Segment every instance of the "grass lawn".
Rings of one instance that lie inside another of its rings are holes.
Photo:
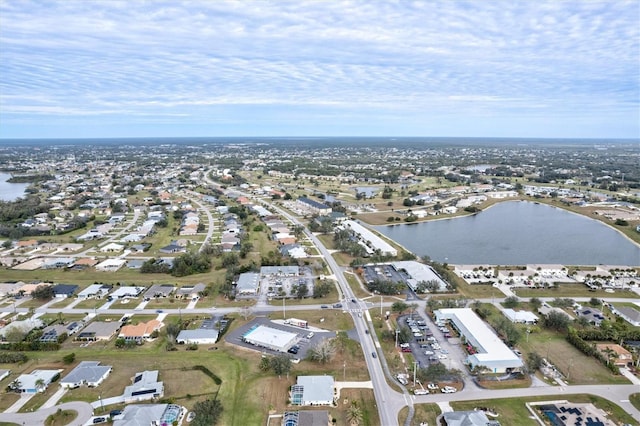
[[[576,283],[561,283],[557,288],[543,289],[515,288],[512,290],[520,297],[558,297],[562,298],[581,297],[590,297],[605,298],[609,297],[632,298],[638,298],[636,293],[628,291],[617,291],[613,294],[605,292],[601,290],[595,291],[590,291],[585,285]]]
[[[61,410],[59,409],[56,413],[49,415],[45,421],[45,426],[62,426],[70,424],[77,417],[78,413],[72,410]]]
[[[505,425],[532,426],[538,426],[537,422],[529,417],[530,413],[524,404],[528,402],[560,400],[566,400],[576,403],[586,403],[591,402],[597,407],[602,409],[608,413],[608,418],[618,424],[628,423],[635,424],[635,420],[621,408],[607,400],[591,395],[578,394],[580,395],[568,395],[521,398],[495,399],[482,400],[459,402],[450,402],[455,411],[472,410],[477,407],[487,407],[499,415],[496,420]]]
[[[415,411],[412,420],[411,425],[418,425],[422,423],[426,423],[428,425],[436,425],[436,421],[437,417],[442,413],[438,405],[433,403],[426,403],[424,404],[414,404]],[[408,414],[408,407],[404,407],[399,413],[398,418],[398,424],[404,424]]]
[[[36,368],[49,368],[64,369],[63,376],[83,360],[95,360],[114,367],[113,371],[99,388],[82,388],[71,390],[63,397],[62,402],[77,400],[90,402],[120,394],[136,372],[158,369],[165,386],[165,400],[172,400],[191,409],[197,401],[216,396],[223,402],[224,410],[220,424],[243,426],[249,424],[263,424],[269,410],[280,412],[288,409],[288,389],[294,382],[295,376],[305,374],[330,374],[342,381],[344,373],[346,380],[365,381],[369,379],[365,361],[359,343],[349,340],[344,350],[338,351],[332,361],[323,365],[304,361],[293,366],[292,371],[288,376],[279,378],[271,373],[259,371],[257,366],[261,358],[259,352],[240,350],[225,343],[218,343],[218,351],[208,351],[204,348],[194,351],[187,351],[181,347],[178,351],[168,352],[164,350],[164,338],[127,350],[117,350],[112,342],[94,344],[84,348],[73,347],[55,352],[28,353],[30,360],[21,365],[0,365],[0,367],[13,369],[12,378]],[[351,401],[357,401],[363,412],[363,425],[379,425],[374,396],[371,390],[348,389],[343,391],[338,407],[330,408],[331,415],[342,424],[346,424],[346,413]],[[320,323],[320,317],[327,312],[311,311],[296,312],[296,316],[308,319],[312,324],[327,328],[348,329],[353,327],[350,317],[340,312]],[[22,412],[40,407],[58,388],[54,385],[41,395],[34,397]],[[223,380],[219,387],[208,376],[192,368],[197,365],[203,365]],[[0,400],[0,408],[5,409],[19,398],[6,393]],[[62,364],[62,357],[71,352],[76,352],[76,361],[71,365]],[[105,412],[117,407],[107,406]]]
[[[546,358],[560,370],[570,384],[629,384],[628,380],[623,376],[618,376],[614,375],[603,365],[594,358],[585,355],[567,342],[564,335],[546,330],[540,328],[540,331],[529,334],[528,343],[525,338],[517,345],[523,353],[525,358],[527,353],[536,352],[543,357]]]
[[[635,408],[639,410],[640,410],[640,393],[635,393],[631,395],[630,396],[630,401]]]
[[[525,375],[522,379],[518,379],[502,381],[496,380],[480,380],[479,383],[480,386],[487,389],[505,389],[522,388],[526,388],[530,386],[532,381],[530,375]]]
[[[473,299],[484,299],[492,297],[502,298],[504,295],[501,291],[495,288],[491,285],[481,284],[469,284],[464,280],[456,275],[453,275],[457,286],[456,288],[458,292],[468,298]]]
[[[371,296],[371,293],[370,293],[364,289],[356,275],[348,273],[344,275],[349,284],[355,296],[360,299],[365,298]]]

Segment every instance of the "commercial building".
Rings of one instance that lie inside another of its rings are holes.
[[[472,353],[467,357],[466,362],[471,370],[478,365],[486,368],[493,373],[503,373],[521,369],[524,366],[522,360],[510,349],[501,340],[493,331],[472,309],[466,308],[454,308],[450,309],[442,309],[435,311],[437,321],[449,320],[465,339],[468,350]]]
[[[298,338],[297,334],[261,325],[252,328],[243,335],[242,337],[244,341],[253,345],[280,352],[285,352],[295,344]]]
[[[260,274],[251,272],[248,272],[240,274],[236,286],[236,293],[239,295],[257,295],[259,287],[259,282]]]
[[[351,220],[346,220],[341,225],[343,228],[350,231],[361,240],[361,242],[374,252],[379,251],[381,255],[388,256],[397,256],[397,250],[392,246],[376,234],[358,223],[358,222]]]

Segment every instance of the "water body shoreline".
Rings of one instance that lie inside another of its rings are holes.
[[[640,244],[612,225],[586,215],[554,205],[528,200],[504,200],[492,204],[480,212],[460,216],[437,218],[421,222],[388,224],[371,227],[375,230],[407,251],[418,256],[426,255],[435,260],[442,261],[452,264],[520,264],[547,263],[588,266],[603,264],[611,264],[635,266],[640,265]],[[567,218],[554,216],[549,210],[531,211],[533,205],[556,207],[553,211],[573,213],[577,217],[587,219],[594,222],[578,222],[567,225]],[[526,221],[519,224],[518,215],[504,219],[505,209],[535,218],[533,225]],[[458,226],[443,226],[431,227],[427,232],[424,223],[444,222],[453,219],[461,219]],[[624,241],[630,242],[633,249],[629,252],[629,246],[621,245],[619,240],[606,233],[610,228],[618,232],[614,235],[625,236]],[[495,206],[502,206],[503,211],[490,218],[480,215]],[[404,227],[399,225],[421,226],[425,228],[411,234]],[[483,218],[477,230],[468,220],[474,216]],[[493,233],[488,236],[486,228],[493,228]],[[467,233],[463,238],[460,234],[464,227]],[[510,208],[503,205],[508,202],[514,202]],[[499,259],[500,251],[504,253],[505,259]],[[585,262],[585,258],[599,259]],[[534,230],[528,229],[526,225],[534,226]],[[523,209],[516,206],[529,204]],[[502,232],[503,221],[507,229]],[[584,223],[593,223],[591,228]],[[599,227],[599,222],[607,228]]]

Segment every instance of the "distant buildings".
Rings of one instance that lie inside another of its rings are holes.
[[[340,225],[345,229],[353,233],[361,242],[370,255],[378,252],[384,256],[390,256],[394,257],[397,256],[397,251],[394,247],[369,229],[352,220],[346,220]]]

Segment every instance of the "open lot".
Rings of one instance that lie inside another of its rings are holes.
[[[426,403],[424,404],[414,404],[415,411],[412,420],[412,425],[418,425],[422,423],[426,423],[428,425],[436,425],[436,421],[437,417],[442,413],[438,405],[434,403]],[[398,419],[400,424],[404,424],[408,414],[408,407],[404,407],[399,413]]]
[[[590,291],[588,287],[583,284],[575,283],[563,283],[548,289],[513,288],[513,291],[520,297],[558,297],[562,298],[569,297],[590,297],[604,298],[608,297],[625,298],[639,298],[636,293],[629,291],[615,291],[615,293],[606,293],[604,290]]]

